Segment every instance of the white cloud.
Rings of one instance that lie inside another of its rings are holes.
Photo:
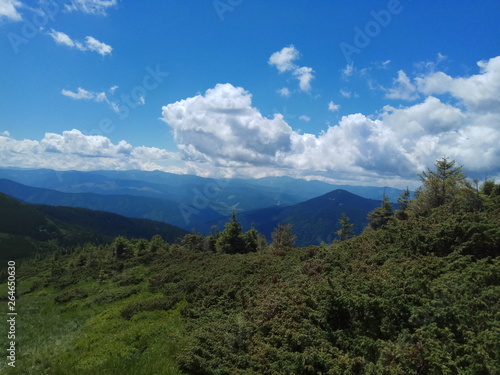
[[[291,94],[290,90],[287,88],[285,87],[279,90],[276,91],[282,96],[285,97],[289,97]]]
[[[235,87],[229,84],[219,84],[204,94],[182,100],[163,107],[163,119],[169,126],[190,170],[201,175],[245,176],[286,175],[301,177],[342,180],[376,181],[380,184],[405,186],[418,184],[417,174],[444,155],[450,156],[466,166],[471,173],[500,175],[500,130],[496,124],[500,124],[500,118],[491,113],[482,115],[463,111],[434,97],[429,97],[423,102],[413,106],[396,108],[386,106],[379,119],[375,120],[361,114],[345,115],[338,124],[330,127],[318,135],[300,133],[289,126],[279,113],[268,119],[252,106],[251,94],[240,87]]]
[[[385,69],[388,68],[388,67],[391,62],[391,60],[389,59],[381,63],[381,67]]]
[[[340,94],[345,98],[350,98],[352,94],[352,92],[343,90],[340,90]]]
[[[345,68],[343,69],[342,70],[342,78],[346,79],[351,76],[352,76],[355,70],[354,65],[352,62],[348,64],[347,64]]]
[[[66,34],[52,29],[47,34],[52,37],[57,44],[64,45],[71,48],[75,48],[81,51],[92,51],[97,53],[103,56],[112,53],[112,47],[106,44],[99,41],[91,36],[87,36],[84,42],[74,40]]]
[[[285,47],[281,50],[272,54],[268,61],[269,65],[274,65],[278,70],[281,73],[288,71],[295,70],[296,68],[294,61],[298,59],[300,55],[299,51],[292,45],[288,46],[290,47]]]
[[[70,0],[72,1],[64,6],[67,11],[78,11],[89,14],[98,15],[106,15],[108,10],[116,6],[117,6],[117,0]]]
[[[308,122],[312,119],[310,117],[306,115],[303,115],[298,118],[301,120],[307,122]]]
[[[311,90],[311,86],[310,82],[314,77],[313,73],[314,73],[313,69],[309,67],[301,67],[294,70],[293,74],[299,81],[299,86],[302,91],[308,92]]]
[[[4,131],[0,134],[5,137],[10,137],[10,132],[8,131]]]
[[[11,166],[29,168],[49,168],[63,170],[97,170],[101,169],[122,170],[138,169],[149,170],[180,171],[176,165],[180,159],[179,154],[152,147],[134,147],[123,140],[114,145],[107,137],[95,135],[84,135],[78,130],[74,129],[70,131],[65,131],[61,134],[47,133],[41,141],[33,140],[17,140],[0,135],[0,166],[5,167]]]
[[[392,99],[404,100],[409,101],[416,100],[419,96],[416,88],[411,82],[409,78],[403,70],[398,71],[398,76],[393,82],[393,87],[387,90],[386,97]]]
[[[485,61],[480,61],[476,64],[480,67],[480,73],[469,77],[464,77],[454,78],[442,72],[436,72],[420,77],[416,78],[418,89],[426,95],[448,93],[462,102],[471,110],[480,111],[489,111],[500,112],[500,56]]]
[[[69,90],[63,89],[61,92],[62,95],[69,97],[76,100],[87,100],[96,102],[100,103],[102,102],[107,103],[112,110],[117,113],[119,112],[119,105],[116,101],[110,100],[105,92],[92,92],[80,87],[74,92]],[[113,95],[118,86],[113,86],[109,91]],[[145,100],[141,97],[137,105],[141,105],[145,104]]]
[[[288,46],[290,47],[285,47],[281,50],[272,54],[268,61],[268,64],[273,65],[277,68],[280,73],[291,71],[294,77],[299,80],[299,86],[302,91],[307,92],[311,91],[311,81],[314,77],[314,70],[309,67],[300,67],[293,62],[300,57],[299,51],[292,45]]]
[[[86,36],[86,45],[88,50],[96,52],[101,55],[103,56],[112,52],[112,47],[104,43],[100,42],[94,38],[90,36]]]
[[[14,21],[19,21],[22,19],[22,15],[20,13],[18,8],[22,7],[23,5],[20,1],[16,0],[4,0],[0,1],[0,20],[4,17]]]
[[[84,100],[89,100],[96,99],[97,95],[86,90],[80,87],[79,87],[76,92],[68,91],[70,90],[63,89],[61,93],[65,96],[75,99],[79,100],[83,99]]]
[[[328,105],[328,110],[332,111],[333,112],[338,111],[340,109],[340,105],[336,104],[332,101],[330,101]]]

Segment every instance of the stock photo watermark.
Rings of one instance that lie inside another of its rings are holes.
[[[40,8],[35,10],[34,13],[30,19],[24,19],[19,32],[8,32],[7,37],[15,54],[19,53],[21,46],[27,44],[32,39],[42,32],[45,27],[50,21],[54,21],[56,16],[61,10],[62,5],[56,1],[53,0],[49,1],[40,1]]]
[[[148,93],[156,89],[170,74],[166,72],[163,72],[158,63],[155,68],[149,66],[145,67],[146,73],[141,82],[141,84],[137,85],[130,90],[129,94],[122,94],[119,102],[113,102],[112,106],[117,114],[119,119],[123,121],[129,116],[132,110],[144,103]],[[86,133],[89,135],[102,135],[112,133],[116,128],[116,127],[111,118],[104,118],[100,120],[98,127]]]
[[[7,362],[8,366],[12,367],[16,366],[16,319],[17,315],[16,306],[16,263],[13,261],[9,261],[7,271],[7,287],[8,291],[7,302],[7,319],[6,319],[8,327],[7,332]]]
[[[222,190],[226,188],[229,184],[231,180],[224,180],[218,179],[213,181],[212,181],[205,184],[202,191],[196,187],[192,189],[194,195],[193,196],[191,204],[179,204],[178,208],[183,218],[186,225],[189,225],[191,221],[191,217],[199,215],[201,211],[209,207],[211,202],[217,198],[221,194]]]
[[[243,0],[214,0],[212,4],[220,20],[220,21],[224,21],[225,17],[224,14],[228,12],[233,12],[236,7],[240,5],[245,1]]]
[[[393,16],[400,14],[404,8],[400,0],[389,0],[386,5],[386,8],[378,11],[373,10],[370,12],[371,20],[366,23],[363,28],[356,26],[354,28],[354,35],[352,43],[344,42],[340,43],[340,48],[344,57],[348,63],[352,63],[352,56],[355,54],[359,54],[364,48],[368,47],[372,40],[378,36],[382,31],[385,28],[390,24],[393,19]]]

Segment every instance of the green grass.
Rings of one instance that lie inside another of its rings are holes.
[[[181,320],[180,310],[186,305],[182,301],[169,311],[148,311],[136,313],[130,320],[123,319],[121,312],[127,305],[163,295],[141,291],[147,284],[147,279],[136,285],[120,286],[119,281],[110,280],[103,283],[85,280],[75,285],[71,285],[61,290],[55,289],[51,286],[27,293],[37,277],[48,272],[43,272],[38,275],[21,280],[18,285],[17,307],[16,344],[17,351],[16,368],[9,367],[3,359],[0,363],[0,373],[5,375],[16,374],[30,375],[51,374],[67,375],[69,368],[74,375],[125,374],[181,374],[173,357],[185,346],[184,325]],[[148,267],[139,266],[125,272],[141,279],[147,277]],[[75,296],[65,303],[55,303],[55,298],[62,295],[70,295]],[[2,348],[8,348],[6,335],[3,329],[0,343]],[[0,284],[0,295],[7,296],[7,284]],[[7,305],[6,301],[2,301],[2,311],[5,315]],[[2,328],[8,326],[2,323]]]

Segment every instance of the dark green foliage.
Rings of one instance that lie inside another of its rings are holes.
[[[416,197],[412,202],[411,207],[414,212],[421,215],[428,215],[432,209],[443,206],[447,207],[448,211],[453,212],[459,209],[465,209],[469,211],[477,210],[479,207],[479,198],[477,193],[473,188],[470,182],[466,180],[466,176],[462,170],[462,166],[455,167],[455,161],[449,161],[445,156],[443,159],[437,161],[435,165],[435,171],[429,169],[420,175],[422,186],[416,193]]]
[[[181,239],[181,243],[190,251],[204,251],[205,249],[204,243],[205,239],[206,238],[202,235],[198,233],[191,233],[186,235]]]
[[[383,200],[381,206],[377,208],[368,214],[368,228],[374,230],[380,229],[385,226],[394,215],[394,211],[392,205],[387,196],[384,195]]]
[[[161,241],[166,240],[172,243],[188,232],[174,226],[149,220],[133,219],[110,213],[77,208],[44,206],[26,204],[0,193],[0,234],[0,246],[3,250],[0,254],[0,260],[8,260],[17,259],[36,254],[48,252],[59,246],[68,247],[80,245],[89,242],[96,244],[110,243],[116,237],[121,235],[127,238],[150,238],[155,235],[160,236]]]
[[[339,241],[344,241],[350,238],[354,235],[354,233],[352,229],[354,225],[354,224],[350,223],[350,221],[349,217],[347,217],[345,213],[343,213],[341,218],[339,221],[340,226],[341,226],[339,230],[334,233],[339,237]]]
[[[292,231],[292,225],[289,223],[285,224],[279,224],[275,229],[272,234],[272,241],[270,245],[271,252],[276,255],[284,255],[288,250],[292,249],[295,244],[296,237]]]
[[[235,217],[225,228],[243,244],[240,251],[206,251],[224,235],[215,231],[207,238],[193,233],[180,244],[167,245],[158,235],[149,241],[118,238],[111,244],[102,246],[88,245],[70,249],[55,247],[51,255],[27,260],[18,265],[20,304],[24,309],[19,345],[27,353],[16,369],[1,368],[7,375],[19,373],[62,374],[251,374],[499,374],[500,368],[500,206],[495,183],[470,190],[480,197],[481,209],[460,206],[462,190],[458,190],[454,201],[432,208],[425,215],[399,205],[406,217],[390,216],[388,208],[378,219],[389,218],[385,223],[348,240],[296,249],[290,225],[278,227],[268,252],[258,248],[259,233],[253,230],[243,233]],[[0,343],[6,345],[5,336]]]
[[[218,252],[230,254],[241,253],[245,253],[249,251],[247,248],[244,236],[243,236],[241,224],[237,221],[236,213],[233,211],[230,221],[226,223],[224,231],[221,232],[217,239],[216,244],[216,248]]]
[[[408,213],[410,206],[410,192],[408,188],[402,192],[397,200],[398,205],[399,209],[395,211],[395,217],[400,220],[404,220],[408,219]]]

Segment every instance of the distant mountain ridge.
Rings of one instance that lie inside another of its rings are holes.
[[[283,207],[271,207],[264,209],[240,213],[238,219],[245,229],[249,229],[252,225],[269,239],[273,230],[281,223],[291,223],[294,233],[297,237],[297,246],[304,246],[318,244],[322,242],[329,243],[336,238],[335,233],[340,227],[338,222],[344,212],[354,225],[353,230],[356,234],[361,233],[366,226],[368,213],[381,205],[381,201],[368,199],[356,195],[341,189],[337,189],[321,196],[294,205]],[[202,233],[209,234],[214,223],[207,222],[195,227]],[[224,222],[220,221],[215,224],[221,231],[224,227]]]
[[[0,168],[0,178],[8,179],[29,186],[53,189],[65,192],[77,193],[88,192],[107,195],[134,195],[165,199],[186,204],[191,204],[196,191],[203,193],[207,189],[216,191],[211,202],[212,208],[228,216],[234,208],[239,211],[246,211],[278,205],[290,205],[308,200],[336,189],[342,189],[365,198],[381,200],[385,193],[394,203],[402,190],[389,187],[381,187],[338,185],[334,185],[315,180],[308,181],[289,177],[267,177],[256,179],[219,179],[207,178],[191,175],[183,175],[157,171],[92,171],[88,172],[74,171],[56,171],[48,169],[22,169]]]
[[[149,239],[158,234],[167,241],[175,242],[188,232],[178,227],[164,223],[141,219],[129,218],[112,213],[81,208],[63,207],[27,204],[0,192],[0,246],[1,250],[0,259],[4,260],[15,259],[41,252],[47,247],[53,250],[54,244],[48,245],[49,241],[56,241],[63,246],[73,246],[87,242],[98,243],[108,242],[119,235],[129,238],[144,238]]]
[[[180,210],[179,204],[167,200],[147,197],[124,195],[103,195],[92,193],[66,193],[50,189],[27,186],[10,180],[0,179],[0,192],[14,197],[27,203],[84,208],[109,212],[133,218],[138,218],[158,221],[181,227],[187,226],[185,219]],[[206,207],[198,212],[193,218],[200,221],[213,220],[217,220],[225,217],[210,208]]]

